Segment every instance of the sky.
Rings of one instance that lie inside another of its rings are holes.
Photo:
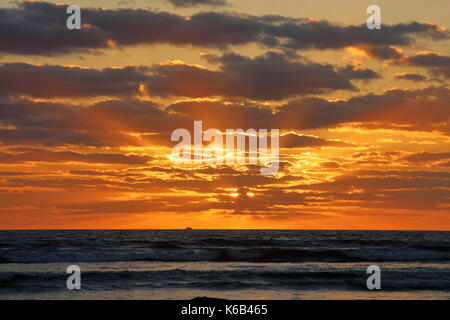
[[[67,3],[59,1],[0,1],[0,229],[175,229],[190,226],[197,229],[340,229],[450,230],[450,42],[449,1],[384,1],[216,0],[80,0]],[[280,170],[273,175],[261,175],[261,164],[239,164],[175,163],[170,153],[177,142],[171,141],[171,132],[182,127],[192,132],[194,121],[203,121],[203,129],[280,129]],[[81,7],[81,30],[68,30],[66,7],[73,4]],[[381,29],[368,30],[366,8],[375,3],[381,8]]]

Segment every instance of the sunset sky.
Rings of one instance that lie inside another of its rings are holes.
[[[383,229],[450,230],[450,0],[399,0],[391,1],[339,0],[122,0],[23,2],[0,1],[0,229],[93,229],[128,228],[269,229]],[[170,141],[170,133],[177,128],[193,130],[193,120],[202,120],[204,129],[281,129],[280,170],[273,176],[263,176],[256,165],[175,165],[168,156],[176,142]],[[66,8],[70,4],[80,5],[82,12],[82,30],[68,30]],[[381,6],[382,30],[368,30],[366,9],[371,3]]]

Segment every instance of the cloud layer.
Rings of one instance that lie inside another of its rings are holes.
[[[67,29],[64,20],[67,16],[66,5],[57,5],[45,2],[25,2],[18,3],[17,8],[0,8],[0,52],[14,54],[51,55],[77,52],[96,49],[104,49],[113,46],[148,45],[164,43],[180,46],[185,45],[222,48],[232,45],[255,43],[268,47],[279,47],[302,50],[311,49],[336,49],[350,46],[365,45],[370,46],[409,45],[418,37],[424,37],[436,40],[441,40],[450,38],[449,32],[433,24],[415,22],[384,26],[378,32],[372,32],[364,25],[339,25],[323,20],[295,19],[276,16],[257,16],[210,12],[204,12],[185,17],[173,13],[136,9],[119,9],[113,10],[105,9],[83,8],[83,30],[72,31]]]

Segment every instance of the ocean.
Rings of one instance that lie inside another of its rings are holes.
[[[0,299],[191,299],[197,297],[205,297],[231,299],[450,299],[450,232],[400,231],[341,231],[319,230],[37,230],[33,231],[0,231]],[[67,290],[66,281],[69,276],[65,271],[69,265],[78,265],[81,270],[81,290]],[[367,268],[371,264],[381,268],[381,290],[367,290]]]

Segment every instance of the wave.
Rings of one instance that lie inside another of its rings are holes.
[[[116,290],[120,288],[174,288],[178,287],[187,288],[229,289],[252,288],[265,288],[269,286],[273,288],[295,289],[306,288],[310,290],[337,287],[343,287],[358,290],[367,290],[366,283],[366,274],[362,271],[289,271],[227,270],[191,270],[174,269],[161,271],[131,271],[127,270],[115,271],[83,271],[82,276],[83,289],[92,290]],[[438,271],[434,275],[430,273],[426,274],[411,270],[398,273],[394,272],[388,277],[383,278],[383,290],[436,290],[449,291],[450,280],[448,276],[448,271]],[[3,290],[17,290],[21,288],[27,288],[31,285],[40,290],[57,290],[63,287],[67,278],[67,274],[54,272],[32,273],[0,273],[0,284]]]
[[[234,239],[212,238],[205,238],[197,240],[197,243],[210,245],[225,246],[241,247],[256,246],[270,246],[281,245],[282,241],[270,239],[266,240],[262,239]]]
[[[300,249],[292,248],[191,248],[170,247],[170,244],[161,243],[157,246],[143,250],[126,250],[122,249],[100,250],[77,250],[73,249],[62,251],[11,251],[0,257],[0,263],[38,263],[61,262],[103,262],[126,261],[150,261],[173,262],[243,262],[266,263],[289,262],[328,262],[332,263],[355,262],[429,262],[450,261],[450,252],[441,248],[437,250],[421,250],[409,249],[395,250],[387,248],[380,249],[330,248],[304,248]]]

